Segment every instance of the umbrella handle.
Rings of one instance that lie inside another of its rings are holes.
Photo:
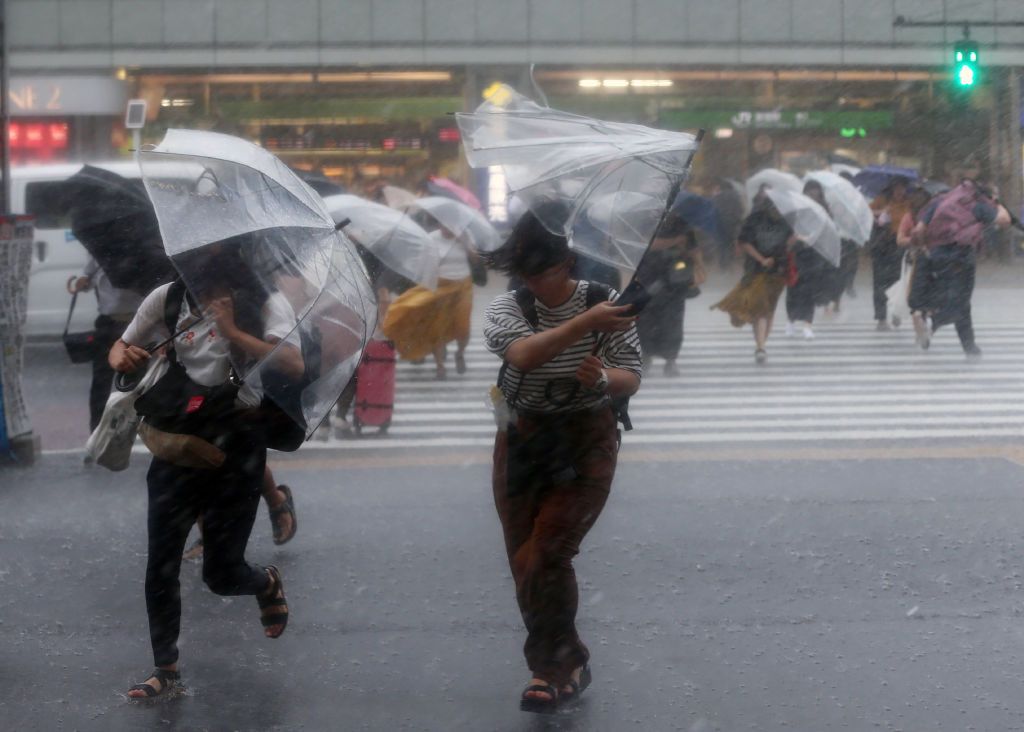
[[[350,224],[351,224],[351,218],[346,218],[336,224],[335,229],[336,231],[340,231]]]

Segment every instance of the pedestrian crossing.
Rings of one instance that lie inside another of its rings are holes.
[[[951,328],[938,333],[927,353],[915,347],[911,329],[877,333],[872,325],[834,325],[821,329],[813,342],[775,334],[769,342],[767,365],[755,365],[751,333],[723,328],[688,329],[679,362],[680,376],[663,376],[661,360],[656,361],[629,407],[635,430],[625,435],[623,443],[654,446],[796,443],[810,444],[1006,439],[1024,437],[1024,327],[1009,325],[977,325],[978,341],[984,352],[981,361],[967,361]],[[457,376],[449,358],[447,380],[435,380],[433,363],[398,365],[395,417],[386,435],[369,434],[359,437],[314,437],[306,447],[354,450],[473,447],[492,446],[496,427],[485,397],[501,363],[477,342],[467,349],[467,373]]]

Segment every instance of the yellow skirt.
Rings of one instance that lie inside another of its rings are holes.
[[[430,290],[421,286],[414,287],[397,298],[389,307],[382,326],[383,333],[394,342],[401,357],[408,360],[418,360],[430,355],[436,349],[453,340],[469,340],[473,290],[472,278],[460,280],[439,280],[437,290]]]
[[[770,273],[756,273],[749,277],[745,277],[719,302],[710,308],[719,309],[729,314],[733,327],[739,327],[752,323],[758,319],[769,318],[774,314],[778,300],[785,287],[785,279],[782,275]]]

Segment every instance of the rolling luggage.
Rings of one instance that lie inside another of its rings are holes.
[[[357,380],[353,424],[356,434],[361,434],[363,427],[378,427],[381,434],[386,432],[391,423],[394,405],[395,390],[396,354],[394,344],[389,340],[369,340],[357,370]]]

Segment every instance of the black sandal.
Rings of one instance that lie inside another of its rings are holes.
[[[276,545],[282,545],[293,539],[297,532],[297,519],[294,504],[293,497],[289,487],[285,485],[281,485],[277,487],[285,496],[285,500],[276,507],[270,508],[269,512],[273,530],[273,543]],[[291,531],[286,535],[281,535],[282,531],[279,519],[286,514],[291,516]]]
[[[127,696],[131,700],[151,700],[167,694],[178,687],[180,676],[180,672],[159,668],[155,668],[153,672],[146,680],[155,679],[160,683],[160,689],[158,690],[153,686],[144,682],[131,686],[128,691],[143,691],[146,696],[142,697],[137,697]]]
[[[572,690],[568,692],[562,691],[560,698],[560,703],[563,704],[571,703],[578,699],[583,692],[587,689],[592,682],[592,674],[588,663],[581,668],[579,682],[570,678],[566,685]]]
[[[523,692],[520,701],[520,709],[523,711],[541,714],[552,714],[556,713],[559,702],[559,693],[557,688],[550,684],[533,684],[526,687]],[[527,697],[526,694],[531,692],[539,692],[548,694],[550,698],[546,699],[534,697]]]
[[[287,625],[289,613],[280,572],[276,567],[271,565],[266,568],[273,584],[266,593],[257,596],[258,605],[261,611],[261,624],[265,629],[276,625],[281,625],[280,631],[273,635],[267,635],[268,638],[276,639],[282,635]],[[268,614],[262,613],[266,608],[283,608],[283,612],[275,612]]]

